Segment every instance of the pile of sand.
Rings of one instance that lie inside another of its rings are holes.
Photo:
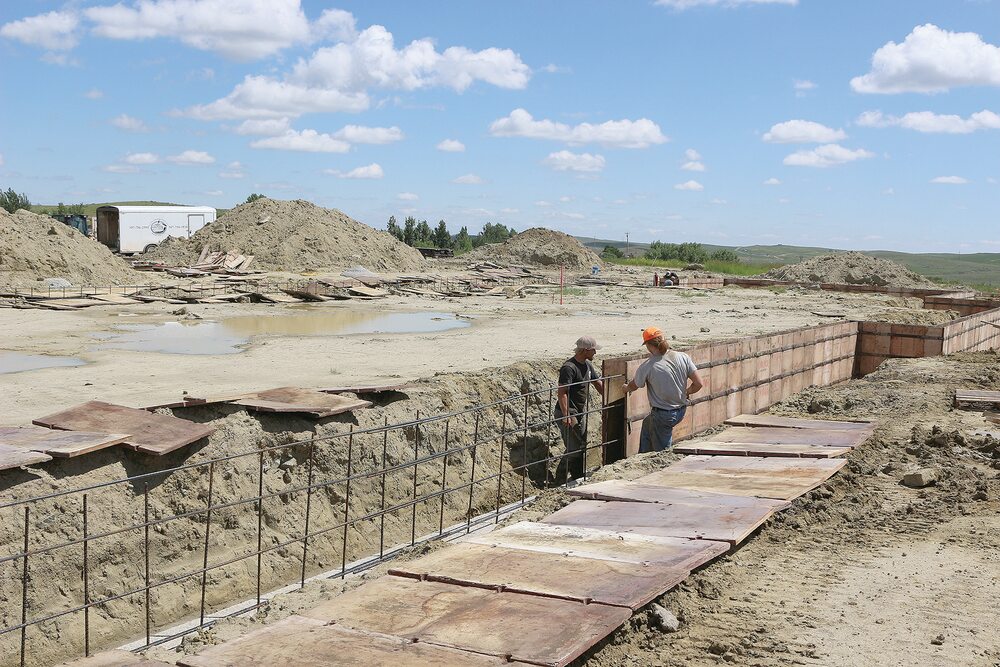
[[[463,256],[463,259],[489,261],[501,264],[508,264],[553,267],[564,266],[568,269],[579,270],[588,270],[595,265],[604,265],[599,256],[572,237],[564,233],[543,228],[531,228],[515,236],[502,243],[483,246]]]
[[[169,239],[142,258],[186,266],[197,261],[203,248],[222,251],[235,250],[255,257],[251,269],[292,271],[361,265],[373,270],[405,272],[423,269],[424,261],[419,251],[400,242],[386,232],[371,228],[334,209],[326,209],[303,200],[285,201],[263,198],[234,208],[197,232],[189,239]]]
[[[895,262],[870,256],[859,252],[843,252],[815,257],[796,264],[779,267],[764,274],[764,278],[807,283],[833,283],[901,287],[937,287],[935,283]]]
[[[109,248],[48,216],[39,215],[22,209],[13,214],[0,210],[0,285],[13,287],[29,285],[48,278],[62,278],[75,285],[102,286],[128,284],[140,284],[146,279],[123,259],[113,254]]]

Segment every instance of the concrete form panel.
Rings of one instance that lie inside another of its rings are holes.
[[[760,427],[789,428],[830,430],[869,431],[875,427],[874,422],[825,420],[817,419],[794,418],[762,414],[755,415],[749,414],[743,414],[725,421],[726,425]]]

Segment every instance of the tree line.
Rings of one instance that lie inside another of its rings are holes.
[[[0,190],[0,208],[10,213],[14,213],[19,209],[30,210],[31,204],[27,196],[23,193],[17,193],[11,188],[5,191]]]
[[[403,225],[399,224],[394,216],[390,216],[387,223],[387,231],[398,240],[412,247],[452,249],[457,255],[489,243],[500,243],[514,236],[517,231],[502,224],[487,223],[479,234],[470,235],[466,226],[462,226],[457,234],[453,235],[442,218],[433,229],[426,220],[417,221],[412,215],[405,218]]]
[[[735,251],[728,249],[718,249],[710,252],[699,243],[692,242],[676,243],[666,243],[659,241],[654,241],[645,252],[643,258],[653,260],[674,260],[690,264],[694,263],[703,264],[707,261],[715,261],[733,263],[740,263],[740,257]],[[611,260],[624,257],[624,253],[619,249],[613,246],[606,246],[601,254],[602,258]]]

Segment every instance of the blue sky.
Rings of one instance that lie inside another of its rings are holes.
[[[497,221],[521,230],[536,225],[607,239],[687,241],[740,245],[771,243],[928,252],[1000,252],[1000,0],[668,0],[632,2],[315,2],[311,0],[12,0],[0,4],[0,186],[23,192],[35,203],[153,200],[231,208],[255,191],[280,199],[306,199],[382,228],[389,215],[447,222],[453,231]]]

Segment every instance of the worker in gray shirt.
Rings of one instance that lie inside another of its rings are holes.
[[[658,327],[648,327],[642,331],[643,342],[651,356],[640,365],[631,381],[623,386],[626,394],[642,387],[646,388],[651,412],[643,421],[640,437],[639,453],[656,452],[669,449],[672,445],[672,429],[684,418],[689,396],[701,390],[703,385],[695,364],[687,354],[672,350]]]

